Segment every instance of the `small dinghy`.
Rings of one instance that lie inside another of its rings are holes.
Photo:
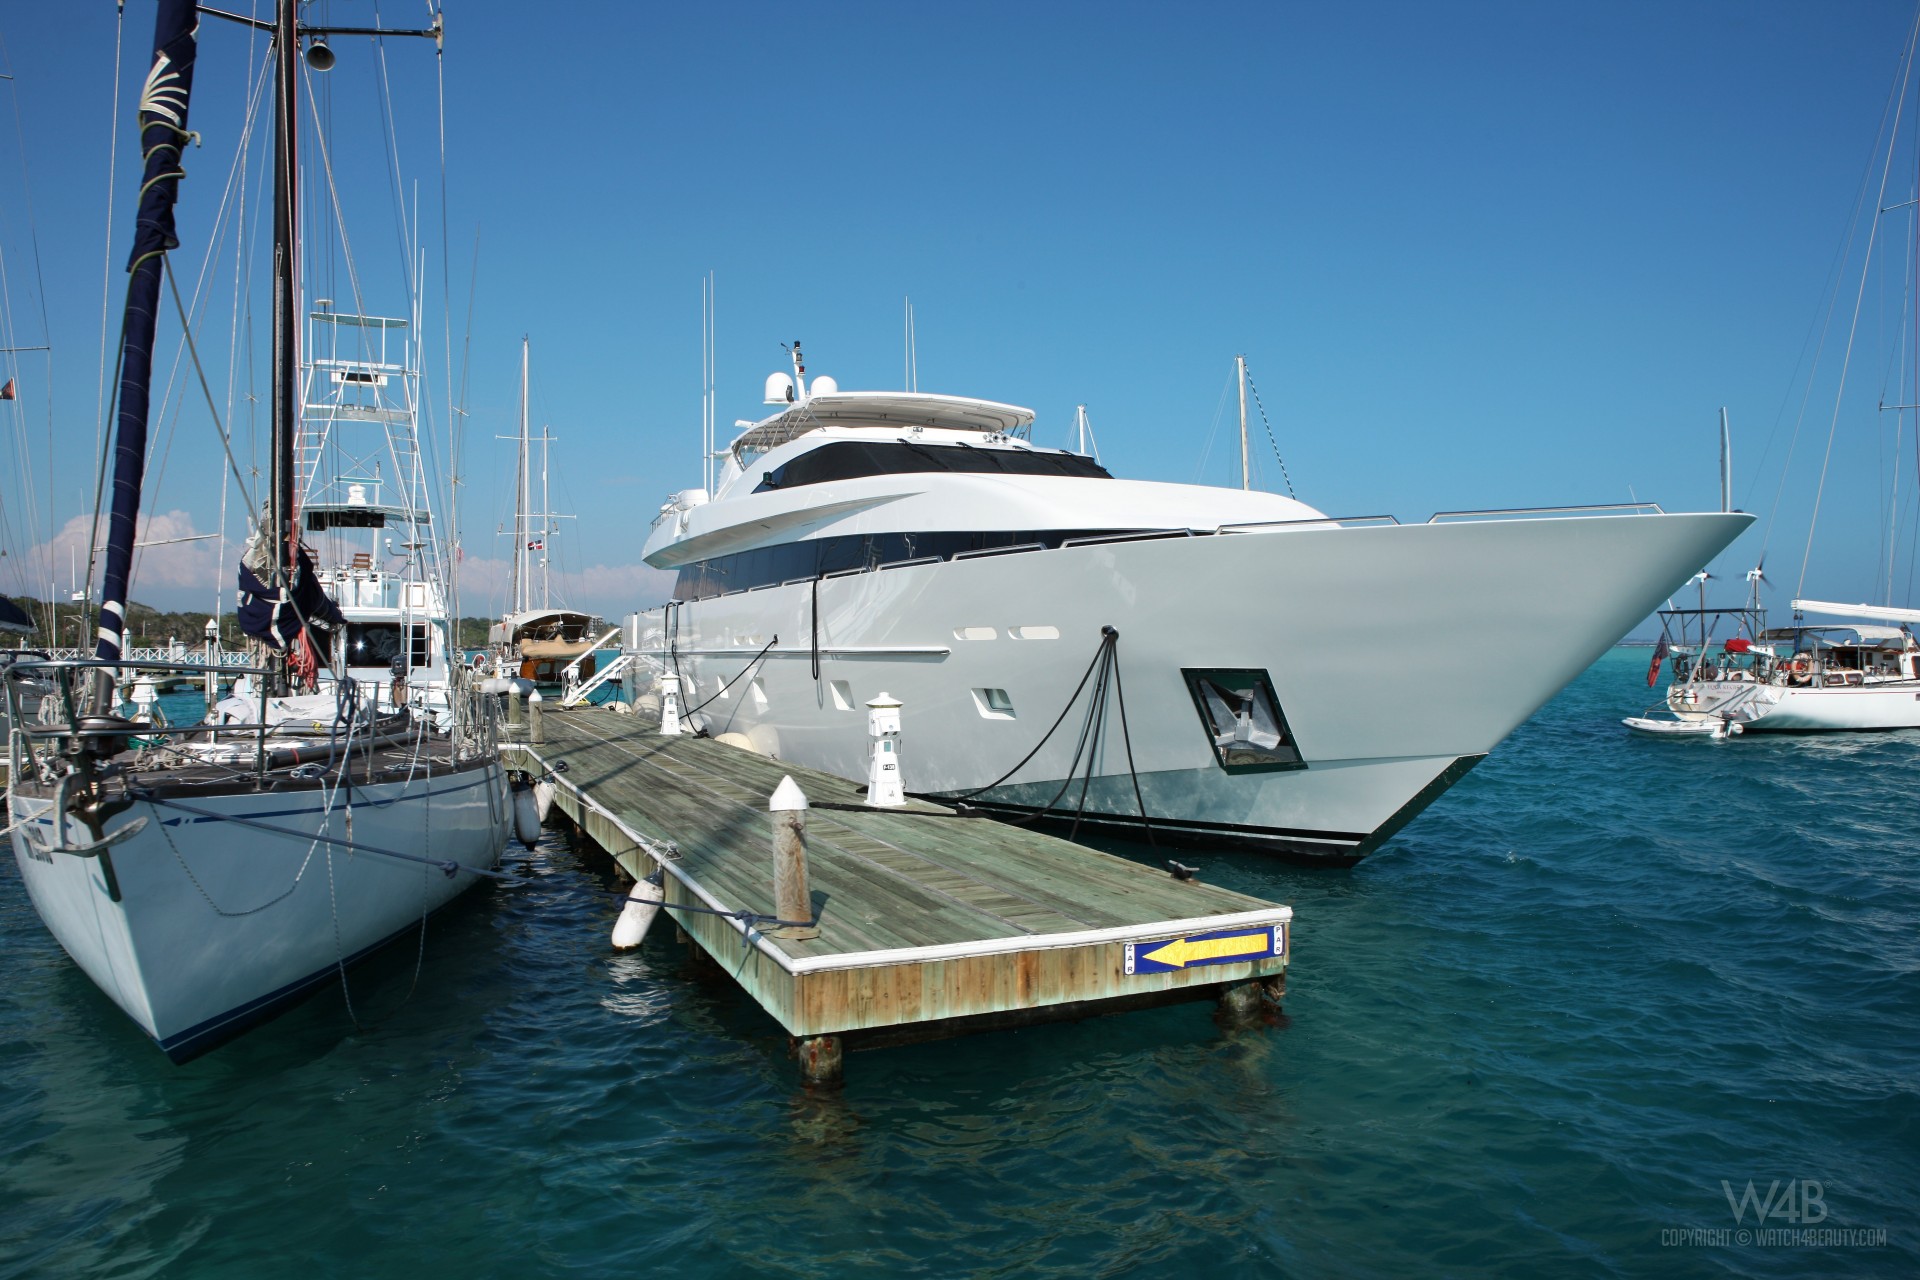
[[[1702,737],[1720,740],[1743,733],[1743,725],[1736,721],[1718,717],[1685,719],[1647,715],[1624,718],[1623,723],[1630,731],[1647,736],[1665,738]]]

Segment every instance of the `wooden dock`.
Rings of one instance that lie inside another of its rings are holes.
[[[895,809],[866,808],[861,785],[704,738],[659,736],[656,717],[585,708],[563,713],[545,708],[539,730],[511,725],[502,749],[507,766],[556,783],[555,804],[637,880],[664,868],[667,915],[790,1033],[809,1080],[837,1079],[844,1050],[1213,998],[1228,1018],[1247,1019],[1282,995],[1291,942],[1291,909],[1021,828],[915,800]],[[672,910],[677,905],[775,917],[773,835],[767,800],[786,775],[807,795],[806,850],[815,930],[785,929],[728,916]]]

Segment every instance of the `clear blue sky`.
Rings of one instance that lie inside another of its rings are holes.
[[[698,482],[699,279],[717,273],[721,425],[761,415],[760,385],[794,337],[845,389],[900,386],[902,295],[917,309],[921,388],[1031,405],[1040,442],[1064,443],[1076,403],[1087,402],[1106,461],[1123,476],[1236,482],[1231,401],[1219,414],[1234,352],[1245,352],[1301,498],[1329,512],[1422,518],[1437,509],[1654,500],[1673,510],[1716,506],[1717,410],[1733,415],[1737,505],[1768,514],[1802,390],[1792,379],[1823,297],[1913,13],[1907,2],[1545,5],[1535,3],[647,5],[446,0],[447,210],[456,382],[472,293],[465,542],[473,559],[499,554],[509,480],[520,334],[532,335],[535,414],[558,434],[556,504],[579,514],[566,556],[584,603],[614,614],[658,596],[631,567],[662,495]],[[0,418],[45,470],[49,428],[63,447],[28,530],[18,477],[0,487],[11,554],[91,506],[116,9],[111,0],[12,0],[0,21],[22,135],[0,120],[0,231],[14,343],[54,345],[9,367],[27,393]],[[1864,399],[1843,414],[1807,593],[1881,599],[1893,416],[1870,410],[1887,375],[1894,295],[1871,307],[1854,360]],[[370,306],[400,308],[399,257],[369,43],[341,39],[332,84],[335,160]],[[250,42],[244,30],[205,19],[192,122],[207,143],[189,158],[176,271],[189,280],[204,251],[239,129]],[[444,440],[435,58],[426,42],[392,41],[388,55],[402,165],[428,224],[432,412]],[[186,401],[153,505],[210,532],[219,521],[218,453],[197,396]],[[1832,400],[1814,393],[1768,550],[1776,607],[1793,591]],[[113,322],[137,177],[131,97],[149,57],[152,3],[128,0],[113,202]],[[307,16],[339,23],[418,24],[424,3],[323,0]],[[211,588],[136,581],[136,598],[181,607],[211,602]],[[200,344],[225,369],[230,302],[217,301]],[[1736,580],[1760,549],[1756,531],[1716,566]],[[1893,597],[1909,604],[1905,541]],[[1902,494],[1914,494],[1911,423]]]

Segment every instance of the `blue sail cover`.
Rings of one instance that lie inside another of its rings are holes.
[[[344,617],[322,588],[304,546],[297,552],[297,567],[293,589],[271,588],[242,562],[238,576],[237,620],[244,633],[264,641],[277,650],[287,650],[300,634],[304,617],[310,640],[322,655],[329,651],[327,639],[318,629],[334,629],[344,624]]]
[[[112,496],[96,657],[118,660],[127,603],[147,444],[151,363],[164,253],[178,246],[174,218],[182,148],[188,139],[187,116],[196,52],[196,6],[193,0],[158,0],[153,63],[142,92],[139,111],[144,170],[124,316]]]

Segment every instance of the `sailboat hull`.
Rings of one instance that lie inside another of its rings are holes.
[[[108,834],[145,817],[145,827],[108,849],[115,900],[102,859],[80,857],[58,850],[51,799],[17,789],[10,794],[16,862],[39,916],[74,961],[177,1063],[192,1059],[288,1007],[324,983],[339,981],[342,968],[410,930],[481,877],[372,852],[389,850],[480,869],[494,867],[505,844],[508,814],[504,770],[490,759],[452,772],[353,787],[351,797],[322,787],[179,797],[199,814],[142,802],[107,823]],[[67,818],[69,845],[92,839],[78,820]],[[321,843],[316,834],[354,845]]]
[[[1115,541],[882,569],[725,595],[640,615],[641,647],[689,682],[682,703],[708,734],[742,733],[758,751],[855,778],[867,774],[866,701],[884,691],[905,702],[900,768],[910,791],[953,797],[983,789],[974,802],[1025,814],[1044,808],[1110,830],[1342,862],[1362,857],[1414,816],[1750,523],[1742,514],[1517,519],[1358,527],[1310,526],[1264,532]],[[1193,672],[1260,672],[1270,683],[1302,760],[1294,767],[1231,771],[1219,759],[1195,701]],[[1090,697],[1086,692],[1047,738],[1092,663],[1106,626],[1114,627],[1127,733],[1121,734],[1115,695],[1088,779],[1073,764]]]
[[[1701,681],[1673,686],[1668,703],[1679,715],[1715,715],[1723,708],[1749,732],[1834,732],[1920,728],[1920,680],[1890,680],[1850,686],[1796,687],[1724,681]]]

